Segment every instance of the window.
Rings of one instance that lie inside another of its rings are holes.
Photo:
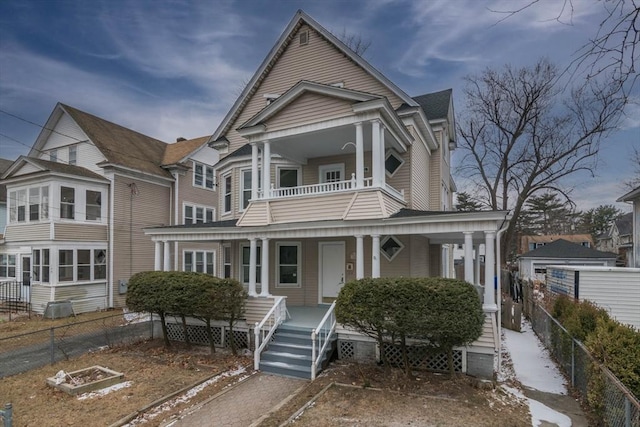
[[[184,271],[193,272],[205,273],[210,275],[214,275],[215,269],[214,267],[215,263],[215,252],[209,251],[184,251],[183,256],[184,261],[183,266]]]
[[[74,250],[59,250],[59,258],[58,279],[60,282],[65,281],[73,281],[73,271],[74,267],[73,254]]]
[[[49,156],[50,158],[49,160],[53,162],[57,162],[58,159],[57,150],[54,149],[49,152]]]
[[[404,246],[398,240],[391,236],[386,236],[381,243],[381,251],[386,258],[391,262],[401,250]]]
[[[201,187],[213,190],[215,185],[214,180],[214,170],[212,167],[197,163],[194,162],[194,176],[193,185],[197,187]]]
[[[16,256],[9,254],[0,254],[0,277],[5,278],[16,278]]]
[[[227,245],[223,246],[223,278],[231,278],[231,247],[230,245]]]
[[[60,209],[60,218],[67,219],[74,219],[75,215],[74,209],[75,199],[75,189],[73,188],[61,186]]]
[[[278,264],[277,272],[278,276],[277,281],[278,287],[295,287],[300,286],[300,254],[301,252],[299,243],[276,243],[277,248]]]
[[[299,180],[299,169],[295,168],[278,168],[278,188],[287,188],[296,187],[300,185]]]
[[[252,170],[242,170],[241,173],[241,193],[240,197],[241,203],[241,211],[247,208],[252,195]],[[258,188],[260,188],[261,182],[261,175],[259,169],[258,174]]]
[[[101,192],[98,191],[86,190],[86,220],[101,220]]]
[[[387,154],[385,160],[385,168],[386,172],[389,176],[393,176],[402,165],[403,165],[404,161],[401,156],[391,149]]]
[[[18,190],[10,192],[9,197],[9,222],[22,222],[43,220],[48,218],[48,187],[30,187],[32,188]]]
[[[33,262],[33,280],[37,282],[45,283],[49,283],[49,249],[34,249],[32,254]]]
[[[106,263],[107,253],[105,249],[67,249],[63,250],[59,250],[58,269],[58,282],[102,280],[106,278]],[[43,262],[48,263],[48,250],[45,258],[43,251]],[[43,266],[43,275],[44,273],[44,264]]]
[[[93,267],[94,275],[93,279],[96,280],[102,279],[106,279],[106,250],[102,249],[94,249],[94,265]]]
[[[241,271],[242,275],[241,279],[242,283],[249,283],[250,252],[250,246],[242,246],[241,248],[242,256],[241,254],[242,262],[242,266]],[[256,256],[256,266],[257,264],[256,273],[256,282],[259,283],[261,282],[261,247],[257,245]]]
[[[321,183],[325,183],[338,182],[343,180],[344,172],[344,164],[334,164],[332,165],[324,165],[319,167],[320,175],[319,179]]]
[[[213,222],[215,219],[215,209],[202,206],[190,205],[184,204],[184,214],[183,216],[184,220],[183,224],[194,224],[208,222]]]
[[[86,281],[91,280],[91,250],[77,250],[77,281]]]
[[[224,203],[223,201],[224,208],[224,212],[227,213],[231,212],[231,206],[232,184],[231,177],[232,176],[228,175],[224,177]]]
[[[76,165],[77,161],[77,146],[73,145],[69,146],[68,157],[68,164],[71,165]]]

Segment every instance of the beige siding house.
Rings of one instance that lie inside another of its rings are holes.
[[[213,166],[218,160],[217,151],[207,146],[207,137],[167,144],[69,106],[58,103],[28,156],[18,158],[2,176],[2,183],[7,188],[8,218],[4,237],[0,242],[0,281],[17,281],[22,283],[22,298],[29,300],[33,311],[43,313],[50,301],[70,301],[76,313],[125,306],[126,284],[130,276],[136,272],[154,269],[155,244],[142,231],[147,227],[213,221],[216,215],[217,195],[213,180]],[[177,245],[168,249],[167,257],[175,257],[176,266],[181,258],[181,248]],[[192,263],[187,268],[204,270],[205,265]]]
[[[217,222],[210,223],[147,227],[144,232],[155,242],[155,269],[182,269],[184,258],[179,252],[203,248],[216,252],[216,275],[236,278],[245,284],[250,296],[246,326],[255,333],[256,367],[269,368],[260,358],[265,345],[284,318],[276,314],[288,312],[292,322],[320,309],[318,320],[332,318],[333,303],[345,281],[367,277],[394,276],[453,276],[452,245],[463,244],[469,252],[474,246],[486,245],[487,265],[485,283],[494,283],[500,234],[510,220],[507,212],[452,212],[452,194],[455,190],[450,169],[450,152],[456,148],[452,90],[446,90],[413,97],[408,95],[304,12],[298,11],[207,143],[221,153],[215,168]],[[475,375],[491,376],[499,345],[496,317],[497,306],[494,286],[483,289],[486,320],[483,338],[469,347],[460,349],[460,369]],[[370,340],[337,326],[330,331],[339,339],[339,354],[375,357],[375,346]],[[465,280],[477,284],[471,257],[466,257]],[[274,327],[265,329],[254,323],[263,320]]]

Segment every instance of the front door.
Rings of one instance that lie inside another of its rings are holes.
[[[345,271],[345,242],[319,242],[319,249],[320,258],[319,269],[320,303],[332,302],[337,296],[344,283]]]
[[[21,260],[21,265],[22,269],[21,273],[22,279],[22,288],[21,301],[29,301],[30,288],[31,282],[32,273],[31,268],[31,255],[22,255]]]

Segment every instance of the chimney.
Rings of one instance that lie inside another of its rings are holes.
[[[176,140],[176,142],[179,142],[186,141],[186,138],[182,137],[177,137]]]

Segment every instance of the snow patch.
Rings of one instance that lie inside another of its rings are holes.
[[[537,427],[541,425],[543,421],[550,423],[555,423],[559,427],[572,427],[572,420],[567,416],[547,406],[536,400],[527,397],[518,389],[504,385],[501,385],[502,389],[513,395],[517,398],[528,402],[531,415],[532,426]]]
[[[76,399],[81,400],[92,399],[106,395],[110,393],[121,389],[130,387],[134,383],[131,381],[128,381],[120,383],[108,387],[91,392],[79,394]]]

